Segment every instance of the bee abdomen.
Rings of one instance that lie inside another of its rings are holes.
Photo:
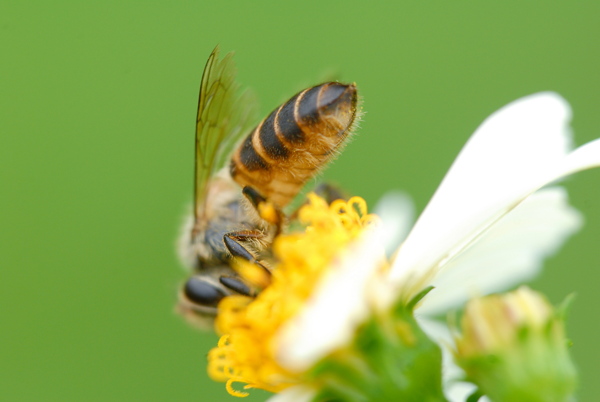
[[[309,179],[331,160],[350,132],[356,115],[357,94],[355,84],[348,85],[330,82],[304,90],[276,109],[252,131],[235,152],[232,158],[230,169],[232,177],[242,186],[251,185],[264,196],[282,208],[289,203]]]

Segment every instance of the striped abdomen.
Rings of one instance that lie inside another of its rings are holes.
[[[287,205],[298,193],[307,181],[311,178],[328,162],[332,159],[349,134],[356,115],[357,94],[355,84],[348,85],[330,82],[304,90],[276,109],[252,131],[233,154],[230,167],[231,177],[242,186],[252,186],[268,199],[280,207]]]

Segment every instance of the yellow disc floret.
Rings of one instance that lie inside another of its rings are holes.
[[[272,248],[277,261],[269,284],[255,299],[243,296],[230,296],[223,299],[218,307],[219,312],[216,321],[216,330],[222,335],[217,347],[209,352],[208,373],[214,380],[227,382],[226,389],[231,395],[243,397],[249,393],[234,389],[233,383],[242,383],[244,389],[259,388],[274,392],[278,392],[300,382],[302,374],[288,372],[279,365],[274,356],[274,339],[278,331],[284,323],[299,312],[333,259],[337,255],[368,226],[376,221],[377,217],[367,214],[366,202],[361,197],[353,197],[348,201],[338,200],[328,205],[325,200],[312,193],[308,195],[309,202],[299,210],[298,220],[307,227],[302,232],[277,236]]]

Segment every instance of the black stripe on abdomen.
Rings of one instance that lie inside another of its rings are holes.
[[[257,153],[252,144],[252,134],[250,134],[244,141],[241,147],[239,155],[240,162],[245,166],[248,171],[263,170],[269,170],[270,167],[268,163]]]
[[[279,131],[285,140],[291,144],[300,144],[305,141],[305,137],[304,133],[297,122],[294,115],[294,111],[298,95],[296,95],[284,104],[277,115],[277,123]]]
[[[274,110],[266,119],[261,126],[258,134],[260,139],[261,144],[265,152],[271,159],[282,160],[289,158],[289,151],[278,137],[275,128],[275,120],[278,110]]]
[[[311,125],[319,122],[319,113],[317,101],[318,101],[319,93],[323,85],[320,85],[307,90],[304,94],[299,103],[298,108],[298,117],[301,123],[305,125]]]

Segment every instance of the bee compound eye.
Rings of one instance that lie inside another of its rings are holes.
[[[191,301],[203,306],[216,307],[219,301],[227,295],[222,290],[215,285],[200,277],[192,277],[185,282],[184,291],[185,296]]]

